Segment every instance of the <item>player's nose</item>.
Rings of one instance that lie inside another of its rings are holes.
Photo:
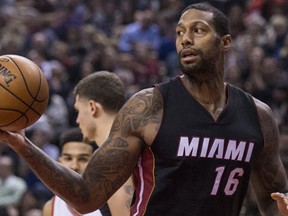
[[[192,34],[188,31],[184,33],[182,37],[182,42],[180,43],[184,46],[183,47],[190,45],[191,45],[195,42],[193,42],[194,40]]]
[[[70,168],[74,171],[78,173],[79,173],[80,168],[79,164],[77,160],[72,160],[70,164]]]

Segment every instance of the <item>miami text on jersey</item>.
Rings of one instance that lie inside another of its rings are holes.
[[[226,139],[212,138],[208,138],[192,137],[189,141],[189,137],[182,136],[184,137],[180,137],[179,145],[178,149],[177,156],[181,157],[186,156],[193,157],[210,158],[214,158],[228,160],[234,160],[248,162],[250,161],[254,146],[254,142],[244,141],[239,141]]]

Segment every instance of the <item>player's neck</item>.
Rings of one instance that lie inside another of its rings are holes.
[[[97,132],[95,137],[94,139],[98,146],[100,146],[105,142],[109,135],[113,122],[115,118],[115,116],[110,115],[106,115],[105,117],[101,119],[102,120],[97,123],[97,129],[96,127]]]
[[[222,112],[226,105],[227,96],[226,91],[226,84],[222,81],[204,82],[194,82],[190,80],[187,77],[183,76],[182,79],[184,85],[194,99],[200,103],[212,116],[215,120],[219,117],[220,113]]]
[[[222,102],[226,100],[225,87],[226,89],[225,84],[221,78],[215,79],[214,80],[202,81],[192,80],[188,78],[185,74],[182,78],[183,83],[189,92],[199,103],[204,104],[213,104],[215,105]]]

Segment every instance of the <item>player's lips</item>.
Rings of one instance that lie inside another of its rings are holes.
[[[198,55],[196,51],[191,49],[184,49],[186,50],[182,50],[180,55],[183,62],[194,62]]]

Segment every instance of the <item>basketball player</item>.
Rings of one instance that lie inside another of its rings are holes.
[[[110,130],[117,113],[126,101],[126,93],[124,84],[116,74],[105,71],[99,71],[85,77],[74,87],[74,93],[76,100],[74,105],[75,109],[78,113],[76,121],[78,124],[85,139],[95,141],[99,147],[102,145],[109,135]],[[108,201],[108,205],[112,216],[130,216],[130,210],[134,189],[132,178],[129,178],[123,185]],[[109,172],[110,167],[107,167],[107,172]],[[105,216],[107,215],[102,213]]]
[[[82,175],[70,172],[49,158],[25,137],[23,133],[1,132],[0,139],[6,142],[20,155],[24,158],[47,186],[80,212],[90,212],[102,206],[134,172],[136,191],[135,202],[131,209],[131,215],[200,216],[238,216],[246,193],[249,182],[254,190],[260,212],[264,216],[288,215],[287,204],[288,198],[283,193],[288,191],[286,175],[279,154],[279,132],[271,110],[268,106],[250,95],[224,81],[224,65],[225,53],[229,50],[231,43],[227,18],[218,10],[206,3],[191,4],[182,12],[176,30],[176,46],[183,74],[166,83],[162,83],[152,88],[142,90],[130,98],[117,114],[108,138],[94,154]],[[272,196],[277,196],[275,203],[270,193],[279,191]]]
[[[117,113],[126,100],[125,87],[119,78],[114,74],[109,72],[101,71],[102,72],[97,72],[87,76],[80,81],[76,86],[74,90],[74,93],[76,97],[75,105],[75,109],[78,113],[76,121],[79,125],[85,140],[95,141],[100,146],[105,140],[107,138],[114,119]],[[109,209],[106,205],[100,209],[103,216],[126,216],[130,215],[130,208],[134,189],[132,179],[129,179],[108,201]]]
[[[72,128],[67,130],[62,133],[59,141],[61,153],[59,160],[60,163],[78,173],[82,173],[86,167],[94,151],[96,150],[97,146],[94,142],[84,142],[82,134],[80,128]],[[70,216],[81,215],[74,210],[74,209],[69,206],[58,196],[54,196],[52,199],[45,203],[43,210],[43,216]],[[100,209],[95,211],[84,215],[95,216],[102,216]]]

